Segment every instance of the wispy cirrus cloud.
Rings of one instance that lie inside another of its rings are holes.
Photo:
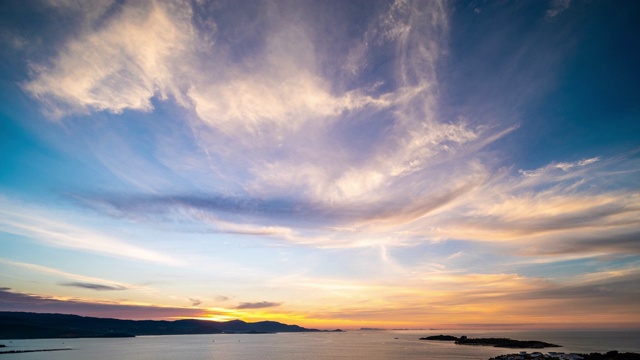
[[[638,195],[621,190],[596,191],[594,186],[606,180],[609,173],[622,166],[629,172],[630,159],[621,157],[597,160],[593,158],[572,163],[553,163],[536,170],[522,170],[514,174],[504,170],[495,174],[489,174],[488,169],[477,162],[473,173],[467,175],[463,172],[453,181],[448,177],[432,177],[430,185],[407,198],[402,198],[402,193],[392,192],[388,197],[371,198],[365,203],[308,202],[291,199],[263,199],[222,197],[213,195],[189,196],[152,195],[144,197],[103,195],[86,197],[83,203],[100,208],[110,207],[109,212],[120,216],[137,218],[146,217],[152,223],[157,215],[168,214],[165,218],[179,218],[206,225],[208,231],[273,237],[287,242],[315,244],[321,246],[367,246],[378,237],[385,243],[400,245],[424,241],[424,235],[431,239],[456,239],[489,242],[519,240],[527,251],[559,238],[565,239],[546,249],[572,249],[583,245],[582,252],[586,254],[603,250],[615,251],[616,244],[623,246],[619,250],[627,249],[626,241],[614,241],[631,237],[637,232]],[[416,192],[422,185],[406,178],[404,185]],[[308,230],[310,226],[316,228],[312,233]],[[608,243],[604,234],[611,235]],[[335,229],[350,228],[348,232]],[[360,241],[364,237],[369,238],[367,242]]]
[[[556,17],[568,9],[571,5],[572,0],[551,0],[549,9],[546,11],[545,16],[545,20],[550,20]]]
[[[8,260],[9,259],[0,258],[0,264],[6,265],[26,271],[49,275],[74,281],[65,281],[60,284],[64,286],[71,286],[96,290],[123,290],[136,288],[138,287],[131,284],[116,282],[104,279],[68,272],[53,268],[35,264]]]
[[[0,221],[0,229],[5,232],[25,236],[49,245],[67,248],[71,248],[111,256],[128,258],[138,260],[175,265],[179,263],[175,258],[132,244],[117,238],[75,225],[68,223],[64,220],[56,219],[56,214],[42,208],[21,202],[15,202],[6,198],[0,198],[2,206]]]
[[[354,201],[396,187],[400,179],[426,170],[431,163],[464,151],[465,147],[484,142],[496,133],[470,127],[463,121],[438,118],[436,62],[444,51],[447,28],[447,6],[439,2],[424,4],[397,2],[369,22],[360,38],[367,44],[360,56],[373,57],[391,47],[397,47],[396,58],[384,73],[378,75],[368,66],[351,74],[352,84],[325,75],[319,61],[343,61],[342,57],[331,60],[327,58],[317,29],[295,20],[306,10],[271,11],[275,4],[259,4],[265,15],[256,21],[263,31],[249,39],[263,44],[247,54],[235,55],[222,38],[209,50],[194,45],[205,34],[191,22],[200,9],[177,3],[126,4],[114,11],[105,10],[99,27],[85,26],[80,34],[63,45],[50,64],[34,65],[32,79],[24,84],[25,90],[42,102],[49,113],[58,118],[74,113],[104,112],[119,113],[125,110],[152,111],[151,99],[174,100],[196,118],[185,117],[199,148],[209,157],[193,162],[204,171],[202,175],[237,184],[254,197],[272,196],[283,191],[295,191],[303,201]],[[146,184],[158,184],[158,171],[135,155],[113,156],[111,150],[96,148],[96,156],[117,176],[144,189],[158,190],[158,186],[144,188]],[[162,164],[183,177],[188,170],[181,162],[188,154],[158,149],[163,152]],[[219,25],[206,27],[224,33],[231,25],[221,20]],[[109,147],[121,140],[114,136]],[[131,168],[142,169],[131,176]],[[371,117],[380,118],[371,126]],[[367,149],[357,146],[367,143]]]
[[[351,75],[334,79],[323,73],[324,48],[314,27],[294,20],[305,12],[267,12],[255,22],[262,32],[241,35],[262,45],[236,54],[223,37],[215,41],[215,34],[228,32],[232,26],[221,19],[206,26],[210,40],[205,48],[193,45],[206,34],[196,25],[200,9],[177,3],[124,4],[116,11],[98,8],[104,15],[87,17],[89,23],[100,17],[100,26],[83,28],[81,33],[64,44],[50,63],[34,66],[31,79],[23,86],[57,117],[77,112],[152,111],[151,99],[174,100],[189,114],[184,116],[201,153],[184,153],[162,148],[161,164],[180,177],[198,172],[202,179],[215,179],[216,188],[225,183],[238,190],[234,195],[213,192],[206,181],[197,181],[199,195],[107,195],[87,202],[103,203],[121,214],[149,215],[186,212],[188,218],[213,223],[215,230],[243,233],[267,234],[292,239],[303,236],[290,221],[293,215],[328,228],[387,228],[396,232],[415,231],[436,237],[470,237],[470,232],[453,231],[454,226],[427,226],[440,216],[456,214],[452,223],[482,230],[474,239],[498,238],[580,227],[594,220],[634,215],[633,196],[624,202],[625,193],[598,193],[588,205],[586,190],[568,191],[585,183],[585,178],[602,159],[594,157],[574,162],[555,162],[538,169],[520,171],[521,178],[508,176],[505,170],[497,171],[477,151],[518,129],[494,127],[443,116],[439,102],[437,63],[447,49],[449,7],[444,3],[417,4],[397,1],[369,21],[353,40],[367,40],[344,57],[338,56],[335,63]],[[152,193],[163,188],[157,161],[125,155],[121,157],[98,156],[115,175],[135,182],[141,188],[153,182]],[[393,56],[387,68],[373,72],[371,59],[392,48]],[[505,224],[503,234],[485,231],[499,223]],[[230,214],[243,216],[244,224],[233,224]],[[274,4],[255,5],[268,11]],[[90,58],[77,55],[89,48]],[[364,66],[349,66],[356,58]],[[130,168],[145,169],[132,176]],[[565,9],[569,5],[559,1],[556,7]],[[516,226],[520,234],[507,235]]]
[[[60,49],[56,58],[49,64],[32,64],[34,78],[23,84],[24,89],[43,103],[47,114],[56,119],[71,114],[87,114],[94,111],[106,111],[117,113],[127,110],[151,111],[153,107],[150,101],[154,95],[166,99],[170,96],[181,102],[182,97],[175,81],[177,66],[172,66],[181,56],[185,56],[190,41],[187,15],[178,3],[165,3],[150,2],[120,7],[117,11],[111,11],[112,7],[95,7],[93,12],[79,11],[91,23],[82,29],[79,36],[70,40]],[[77,11],[75,5],[60,7],[68,11]]]
[[[576,172],[568,173],[568,171],[574,169],[578,167],[582,167],[590,165],[595,163],[601,160],[598,156],[593,158],[590,158],[568,163],[566,162],[552,163],[542,168],[537,169],[533,170],[519,170],[520,174],[529,177],[543,176],[547,179],[546,175],[553,176],[557,176],[556,170],[561,170],[568,175],[576,176]]]

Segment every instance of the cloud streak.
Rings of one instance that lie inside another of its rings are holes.
[[[61,283],[62,286],[74,287],[93,290],[98,291],[118,291],[127,290],[127,288],[123,286],[119,285],[114,286],[82,282],[70,282],[68,283]]]
[[[240,303],[237,307],[236,305],[235,309],[240,310],[255,309],[259,309],[277,307],[281,305],[281,303],[271,302],[266,301],[263,301],[259,302],[248,302]]]
[[[74,281],[66,281],[65,284],[86,285],[85,288],[88,288],[92,286],[97,287],[102,287],[105,289],[126,289],[135,288],[135,286],[130,284],[118,283],[99,278],[76,274],[63,271],[54,268],[28,263],[12,261],[0,257],[0,264],[8,265],[12,267],[32,272],[66,278]]]
[[[44,216],[37,215],[42,209],[21,203],[15,203],[8,199],[0,199],[4,209],[0,211],[0,229],[5,232],[29,237],[53,246],[76,249],[113,256],[174,265],[179,264],[176,260],[168,256],[134,245],[113,237],[105,235],[57,220],[48,211]]]
[[[107,317],[126,319],[137,319],[144,320],[152,318],[157,318],[170,319],[188,317],[204,317],[209,313],[202,309],[166,307],[132,304],[119,304],[111,302],[102,302],[89,301],[78,299],[67,299],[19,292],[13,291],[9,288],[0,288],[0,303],[4,311],[24,311],[53,313],[74,314],[86,316]]]

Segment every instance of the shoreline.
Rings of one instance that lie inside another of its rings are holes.
[[[527,353],[525,350],[519,353],[505,354],[489,358],[489,360],[640,360],[640,354],[633,352],[621,352],[615,350],[604,353],[595,352],[587,354],[583,353],[579,353],[549,352],[545,354],[539,352]]]
[[[46,352],[57,351],[74,350],[71,348],[62,348],[60,349],[45,349],[25,350],[10,350],[6,351],[4,350],[0,351],[0,355],[7,354],[31,353],[34,352]]]

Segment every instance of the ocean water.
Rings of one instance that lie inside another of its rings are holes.
[[[543,349],[542,352],[555,351],[588,353],[615,350],[626,352],[640,352],[640,331],[445,331],[353,331],[342,333],[305,333],[186,335],[164,336],[144,336],[133,338],[101,339],[48,339],[26,340],[0,340],[0,344],[8,345],[1,350],[22,350],[71,348],[67,351],[42,352],[0,355],[1,360],[59,359],[70,360],[90,359],[101,360],[119,359],[124,360],[174,360],[178,359],[209,360],[271,360],[282,359],[289,360],[354,359],[380,360],[387,359],[456,360],[487,359],[493,356],[521,351],[517,349],[504,349],[489,347],[456,345],[450,342],[420,341],[419,337],[444,333],[458,336],[465,335],[472,337],[507,337],[520,340],[538,340],[563,345],[563,347]]]

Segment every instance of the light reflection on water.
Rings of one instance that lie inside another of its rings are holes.
[[[503,349],[488,347],[460,346],[447,342],[419,341],[419,337],[438,334],[465,335],[472,337],[508,337],[520,340],[537,340],[561,344],[562,348],[545,349],[541,352],[554,351],[590,353],[613,350],[640,352],[640,331],[435,331],[355,331],[343,333],[304,333],[237,335],[233,334],[164,336],[146,336],[134,338],[106,339],[49,339],[27,340],[0,340],[0,344],[8,345],[1,350],[16,350],[72,348],[68,351],[10,354],[1,355],[2,360],[20,359],[25,360],[33,359],[72,360],[88,359],[103,360],[119,359],[126,360],[200,359],[215,360],[261,360],[292,359],[301,360],[336,359],[362,359],[372,360],[395,359],[461,360],[484,359],[501,354],[517,352],[518,349]]]

